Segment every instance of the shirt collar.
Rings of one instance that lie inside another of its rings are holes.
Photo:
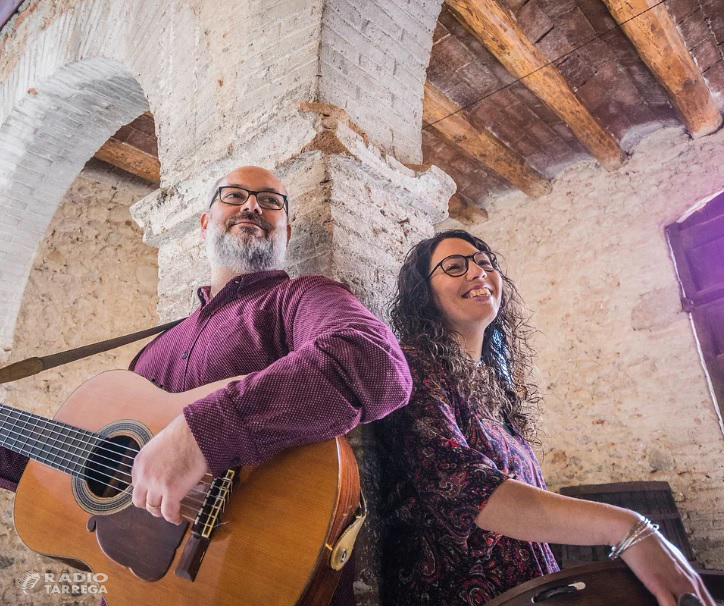
[[[237,296],[254,284],[261,282],[268,281],[289,280],[288,274],[282,270],[266,270],[247,274],[243,274],[232,279],[217,293],[213,300],[224,301]],[[198,289],[197,294],[203,308],[212,300],[210,296],[210,286],[208,285]]]

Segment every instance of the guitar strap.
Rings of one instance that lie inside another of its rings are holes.
[[[119,347],[165,331],[177,325],[186,318],[182,318],[165,324],[111,339],[41,357],[33,357],[9,365],[0,369],[0,384],[18,380],[38,373],[42,371]]]

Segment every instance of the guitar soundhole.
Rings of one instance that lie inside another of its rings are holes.
[[[131,437],[123,435],[106,438],[95,448],[89,458],[85,471],[85,475],[88,488],[93,495],[103,498],[109,498],[114,497],[125,491],[131,483],[131,470],[134,458],[140,448],[137,442]]]

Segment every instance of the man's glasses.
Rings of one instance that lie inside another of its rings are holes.
[[[467,273],[469,266],[469,261],[472,260],[475,264],[486,272],[496,271],[493,263],[486,252],[479,251],[471,255],[466,256],[462,255],[451,255],[443,259],[433,268],[427,278],[431,277],[435,270],[439,267],[447,274],[453,277],[460,277]]]
[[[239,186],[232,185],[219,187],[211,201],[209,208],[217,198],[224,204],[235,206],[241,206],[245,204],[251,195],[255,196],[258,204],[262,209],[269,210],[279,210],[284,209],[288,214],[288,200],[286,195],[271,191],[252,191]]]

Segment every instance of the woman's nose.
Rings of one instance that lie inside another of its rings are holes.
[[[467,275],[469,279],[474,279],[479,277],[483,277],[483,278],[487,275],[487,271],[481,266],[476,263],[473,259],[469,259],[469,262]]]

